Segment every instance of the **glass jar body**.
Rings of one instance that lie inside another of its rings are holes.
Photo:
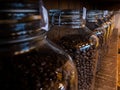
[[[0,65],[1,63],[0,72],[0,87],[4,90],[10,89],[15,90],[63,90],[61,89],[68,90],[78,90],[77,87],[77,74],[76,69],[70,57],[66,53],[61,50],[50,41],[46,39],[45,39],[37,43],[36,44],[36,48],[33,49],[27,52],[21,54],[17,53],[16,55],[12,55],[8,57],[6,56],[4,57],[0,56]],[[21,50],[20,52],[22,52]]]
[[[77,67],[78,75],[78,84],[79,90],[93,90],[94,86],[95,75],[97,62],[98,56],[98,54],[96,46],[92,43],[90,43],[89,39],[91,35],[91,31],[86,27],[76,28],[72,28],[76,26],[72,25],[74,26],[66,26],[62,25],[60,26],[54,25],[48,33],[48,38],[54,42],[58,45],[62,47],[69,55],[70,53],[70,55],[75,63],[76,67]],[[95,38],[94,39],[96,42]]]
[[[105,56],[108,51],[108,33],[109,35],[108,30],[108,26],[106,22],[104,22],[106,21],[102,19],[102,13],[100,13],[101,11],[100,12],[99,10],[99,14],[97,13],[98,11],[97,12],[95,10],[91,10],[87,12],[86,26],[96,34],[96,35],[99,39],[99,44],[98,49],[99,53],[98,58],[99,56],[97,67],[97,72],[100,70],[101,66],[101,62]]]
[[[76,68],[73,63],[71,57],[58,47],[49,40],[46,37],[46,32],[48,24],[48,19],[47,12],[43,4],[42,0],[0,0],[0,6],[1,4],[0,11],[0,89],[3,90],[9,90],[7,89],[14,90],[78,90],[78,80]]]

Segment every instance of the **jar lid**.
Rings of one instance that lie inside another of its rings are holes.
[[[82,18],[82,11],[80,10],[74,10],[68,9],[65,9],[61,10],[59,14],[53,15],[55,16],[51,19],[54,20],[53,23],[55,25],[68,25],[66,26],[70,25],[69,26],[71,25],[73,28],[73,26],[77,27],[81,27],[81,25],[85,24],[84,20]]]
[[[42,7],[42,3],[41,1],[43,0],[34,0],[36,1],[30,0],[21,0],[23,1],[19,0],[0,0],[0,6],[1,4],[0,11],[0,35],[1,39],[0,40],[0,44],[3,44],[8,42],[13,43],[21,42],[29,40],[34,39],[34,37],[39,37],[37,33],[40,33],[41,27],[43,23],[42,22],[42,14],[43,14],[41,10],[42,9],[41,5]]]

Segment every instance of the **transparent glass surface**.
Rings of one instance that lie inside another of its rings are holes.
[[[46,35],[46,31],[44,29],[43,31],[44,22],[45,22],[43,17],[45,16],[46,12],[40,10],[44,9],[43,8],[43,5],[42,0],[28,0],[24,1],[14,0],[1,0],[0,3],[1,7],[0,8],[0,56],[0,90],[52,90],[78,90],[78,80],[77,71],[71,57],[55,44],[49,40],[48,39]]]
[[[92,90],[94,86],[95,75],[96,69],[96,65],[98,58],[97,51],[97,47],[98,43],[97,40],[98,38],[94,35],[92,31],[88,29],[85,25],[85,21],[82,18],[81,13],[82,15],[81,11],[77,10],[62,10],[59,16],[55,16],[54,20],[54,24],[53,26],[48,33],[48,38],[54,42],[58,45],[62,47],[72,58],[77,68],[78,74],[78,80],[79,90]]]

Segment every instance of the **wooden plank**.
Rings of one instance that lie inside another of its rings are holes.
[[[117,60],[117,56],[118,48],[117,50],[118,35],[118,30],[116,29],[114,29],[112,37],[110,41],[111,41],[110,48],[108,53],[105,57],[101,62],[102,65],[100,71],[97,73],[96,78],[95,85],[95,89],[93,90],[117,90],[117,67],[118,69],[117,64],[118,64]]]
[[[90,5],[86,3],[84,3],[79,0],[44,0],[44,4],[48,10],[51,9],[80,9],[85,6],[88,10],[90,7]]]
[[[59,8],[58,5],[58,0],[44,0],[44,4],[45,6],[48,10],[51,9],[58,9]]]

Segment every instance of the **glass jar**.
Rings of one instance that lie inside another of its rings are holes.
[[[114,26],[115,22],[115,12],[113,11],[109,11],[109,17],[108,18],[110,22],[111,28],[110,36],[111,35],[112,35],[115,25]]]
[[[111,37],[114,26],[113,18],[114,14],[112,11],[105,10],[103,11],[104,15],[104,21],[108,24],[109,28],[109,40],[110,38]]]
[[[94,86],[95,76],[96,69],[96,65],[98,58],[97,52],[98,38],[94,35],[93,35],[92,31],[91,31],[85,26],[85,22],[82,18],[81,14],[79,10],[61,10],[61,12],[59,16],[55,16],[54,20],[54,24],[53,26],[48,33],[48,38],[59,45],[60,46],[68,53],[70,54],[77,68],[78,74],[78,81],[79,89],[77,90],[93,90]]]
[[[95,32],[98,37],[100,40],[99,39],[99,44],[100,46],[104,46],[105,40],[106,36],[105,38],[106,32],[106,30],[100,25],[98,23],[97,17],[98,17],[97,13],[93,10],[89,11],[91,10],[87,11],[86,24],[86,25],[91,31]]]
[[[76,68],[73,63],[71,57],[61,49],[49,40],[46,35],[46,31],[42,29],[43,25],[42,16],[44,13],[40,7],[41,6],[42,6],[41,0],[31,1],[27,0],[25,1],[11,0],[10,2],[6,2],[10,0],[5,0],[3,1],[1,0],[0,3],[2,6],[0,10],[0,16],[1,14],[0,24],[0,89],[3,90],[9,90],[7,89],[14,90],[78,90],[78,80]],[[31,11],[31,8],[35,8],[33,9]],[[2,17],[4,17],[4,19],[1,18]],[[36,14],[33,13],[36,12]]]
[[[102,11],[98,10],[90,10],[88,11],[87,12],[87,17],[86,21],[87,19],[86,25],[91,29],[89,30],[94,30],[99,27],[100,29],[101,27],[101,29],[104,34],[105,41],[103,42],[106,42],[107,36],[107,29],[106,31],[107,25],[106,26],[105,22],[102,15],[104,14],[100,12]]]
[[[106,43],[106,31],[103,26],[98,24],[98,20],[97,19],[98,15],[95,10],[89,10],[88,12],[87,10],[86,24],[86,25],[90,30],[94,32],[99,39],[99,41],[98,52],[99,50],[98,54],[99,52],[98,59],[99,57],[97,67],[97,72],[100,70],[101,66],[101,62],[104,57],[106,54],[106,49],[105,51]]]
[[[110,28],[109,24],[105,21],[104,16],[104,14],[102,10],[96,10],[96,12],[98,15],[98,22],[101,26],[102,24],[102,26],[106,31],[106,45],[105,49],[106,47],[106,52],[108,52],[109,48],[109,40],[110,32],[109,34]]]
[[[97,15],[97,22],[98,20],[97,25],[99,25],[99,27],[101,27],[105,32],[105,42],[104,49],[103,49],[105,53],[104,57],[106,54],[107,52],[108,54],[109,48],[109,38],[108,40],[109,36],[109,29],[110,31],[109,27],[110,29],[109,25],[105,22],[103,15],[103,11],[101,10],[93,10]]]
[[[109,32],[108,40],[110,40],[111,32],[111,21],[109,19],[109,14],[108,10],[104,10],[103,13],[103,18],[105,19],[103,19],[108,26],[108,34]]]

